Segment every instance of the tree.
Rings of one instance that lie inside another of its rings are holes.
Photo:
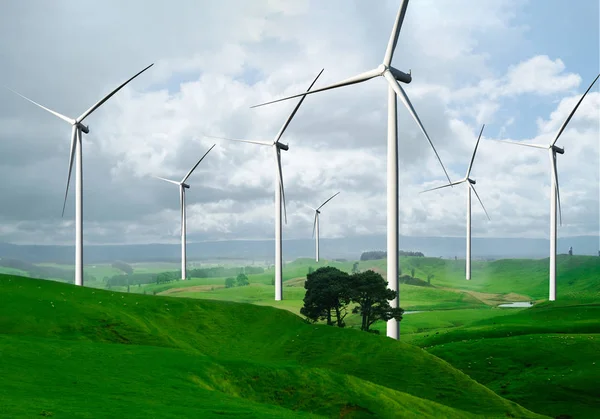
[[[396,292],[387,288],[387,283],[381,275],[371,270],[354,274],[350,278],[350,300],[358,305],[352,311],[352,313],[362,315],[361,330],[368,332],[372,324],[379,320],[387,321],[391,319],[395,319],[401,321],[404,310],[400,308],[392,308],[388,302],[392,300],[398,296]]]
[[[245,286],[249,284],[248,278],[244,273],[240,273],[236,278],[237,286]]]
[[[304,305],[299,312],[315,323],[318,320],[326,320],[328,325],[332,325],[337,324],[338,327],[345,327],[344,319],[347,314],[347,306],[350,302],[349,275],[345,272],[341,271],[336,268],[327,266],[318,269],[308,275],[305,284],[306,293],[304,299]]]
[[[411,268],[411,277],[413,277],[414,279],[415,275],[415,269],[413,268]]]
[[[112,268],[118,269],[122,271],[127,274],[131,275],[133,272],[133,268],[128,264],[122,261],[116,261],[111,264]]]
[[[227,288],[231,288],[235,286],[235,278],[231,277],[229,277],[225,279],[225,287]]]
[[[358,265],[359,267],[359,262],[354,262],[352,269],[352,273],[355,274],[353,273],[357,273],[359,272]]]

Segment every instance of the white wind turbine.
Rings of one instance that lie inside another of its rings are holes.
[[[47,108],[11,89],[7,89],[72,125],[72,129],[70,153],[68,175],[62,213],[64,217],[64,213],[72,169],[74,155],[76,160],[76,212],[75,216],[76,220],[76,245],[75,268],[75,285],[83,286],[83,190],[82,167],[82,132],[88,134],[90,128],[81,122],[122,88],[154,64],[151,64],[126,81],[78,117],[79,118],[73,119]]]
[[[324,202],[317,208],[315,208],[309,207],[315,211],[315,215],[313,227],[313,232],[312,234],[314,238],[315,236],[316,242],[316,262],[320,261],[319,260],[319,219],[320,211],[319,211],[323,206],[340,193],[339,191]]]
[[[185,195],[185,189],[189,189],[190,185],[186,184],[185,182],[200,163],[215,146],[215,143],[201,158],[184,177],[180,182],[156,176],[152,176],[158,179],[178,185],[180,190],[181,221],[181,279],[185,281],[187,272],[186,265],[187,261],[186,256],[186,218]]]
[[[563,123],[553,141],[549,145],[529,144],[506,140],[493,140],[495,141],[548,150],[550,159],[551,177],[551,186],[550,190],[551,194],[550,203],[550,255],[549,278],[549,301],[555,301],[556,297],[556,264],[557,224],[557,201],[560,221],[562,226],[562,217],[560,205],[560,199],[558,179],[557,168],[556,154],[564,154],[564,149],[555,145],[557,141],[578,108],[580,104],[600,76],[599,73],[579,100],[567,118]]]
[[[280,143],[280,139],[304,100],[306,94],[304,94],[298,103],[277,134],[273,142],[253,141],[204,135],[210,138],[215,138],[273,147],[275,154],[276,165],[275,186],[275,281],[275,301],[282,300],[282,227],[281,208],[283,203],[285,222],[287,225],[287,216],[285,202],[285,197],[281,164],[281,150],[285,151],[289,150],[289,145]],[[322,73],[324,69],[322,69],[313,81],[307,90],[308,93],[312,87]]]
[[[399,228],[398,220],[399,216],[398,203],[398,153],[397,130],[397,104],[396,97],[399,97],[429,142],[445,173],[449,183],[451,182],[438,154],[404,90],[398,82],[410,83],[412,79],[411,74],[407,74],[391,66],[391,62],[408,4],[408,0],[402,0],[385,53],[382,64],[374,69],[325,87],[317,89],[305,94],[310,94],[345,86],[359,83],[378,76],[384,77],[388,84],[388,132],[387,136],[388,142],[387,173],[387,275],[388,287],[397,293],[397,297],[391,302],[391,307],[399,307],[398,278],[399,265],[398,256]],[[395,339],[399,338],[399,322],[393,319],[387,322],[387,336]],[[253,106],[254,107],[261,106],[301,96],[304,94],[298,94],[281,99]]]
[[[471,280],[471,190],[474,192],[489,220],[489,216],[474,186],[477,182],[469,176],[473,165],[477,149],[485,124],[483,125],[476,143],[474,151],[465,177],[459,181],[451,183],[441,186],[426,190],[420,193],[436,190],[463,183],[467,186],[467,219],[466,252],[466,279]]]

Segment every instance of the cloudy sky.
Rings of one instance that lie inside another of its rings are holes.
[[[65,115],[76,117],[113,88],[149,64],[156,63],[87,119],[91,131],[83,140],[85,243],[176,243],[179,232],[179,200],[177,186],[151,178],[151,174],[180,180],[213,143],[218,143],[188,180],[188,241],[232,239],[269,239],[273,237],[275,163],[271,148],[209,139],[202,134],[271,141],[295,104],[295,100],[254,109],[249,106],[305,90],[321,68],[325,68],[316,88],[376,67],[381,62],[400,1],[319,0],[121,1],[33,1],[4,3],[0,21],[1,83]],[[488,221],[478,203],[473,200],[473,232],[478,237],[549,237],[549,157],[544,150],[495,143],[492,138],[545,144],[552,141],[564,119],[599,71],[599,4],[597,0],[485,0],[411,0],[392,64],[402,71],[412,70],[413,82],[404,86],[454,182],[464,176],[481,124],[487,124],[471,174],[492,221]],[[282,157],[288,208],[288,224],[284,226],[284,238],[310,238],[313,213],[306,205],[316,206],[335,192],[342,192],[324,208],[321,218],[322,238],[384,233],[386,228],[386,150],[387,90],[385,80],[376,78],[364,83],[307,97],[284,136],[290,148]],[[72,245],[74,237],[74,195],[71,189],[64,218],[60,216],[69,160],[70,126],[6,90],[0,92],[0,242]],[[421,190],[444,184],[444,174],[427,142],[400,102],[399,117],[401,234],[416,236],[463,236],[465,227],[466,193],[464,186],[420,194]],[[600,228],[600,93],[596,83],[557,144],[567,151],[558,159],[563,215],[559,236],[597,235]]]

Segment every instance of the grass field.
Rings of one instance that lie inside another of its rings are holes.
[[[2,275],[0,279],[0,295],[4,296],[0,309],[0,414],[6,417],[96,417],[100,414],[109,417],[219,417],[238,414],[248,417],[432,417],[458,418],[481,417],[543,417],[501,397],[438,358],[415,346],[359,331],[307,324],[296,316],[283,310],[249,304],[119,293],[52,282]]]

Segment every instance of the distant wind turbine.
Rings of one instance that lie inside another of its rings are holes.
[[[275,184],[275,280],[275,301],[282,300],[282,229],[281,208],[283,203],[285,222],[287,225],[287,215],[285,203],[285,197],[281,164],[281,150],[285,151],[289,150],[289,145],[280,143],[280,139],[304,100],[306,94],[304,94],[298,103],[277,134],[273,142],[255,141],[236,139],[205,135],[207,137],[254,144],[273,147],[275,154],[276,165]],[[313,81],[307,90],[308,93],[312,87],[322,73],[324,69],[322,69]]]
[[[450,183],[451,181],[434,146],[404,90],[398,82],[410,83],[412,79],[410,72],[407,74],[391,66],[391,62],[408,5],[408,0],[402,0],[385,53],[382,64],[374,69],[325,87],[313,90],[305,95],[363,82],[378,76],[384,77],[388,84],[388,125],[387,194],[387,275],[388,287],[397,293],[397,297],[390,303],[392,307],[399,307],[399,293],[398,282],[399,262],[398,258],[399,228],[398,191],[399,187],[398,174],[397,108],[396,96],[400,98],[432,147]],[[387,336],[395,339],[399,339],[399,322],[393,319],[387,322]],[[305,94],[298,94],[292,96],[260,104],[252,107],[261,106],[301,96]]]
[[[70,118],[43,106],[13,90],[8,88],[7,89],[20,96],[28,101],[67,122],[72,125],[72,129],[70,153],[68,175],[62,213],[62,217],[64,215],[74,157],[76,158],[76,224],[76,245],[75,268],[75,285],[83,286],[83,226],[82,222],[83,214],[83,198],[82,159],[82,132],[88,134],[89,132],[89,126],[82,124],[83,120],[93,112],[126,85],[154,64],[151,64],[126,81],[78,117],[75,119]]]
[[[557,214],[557,203],[561,226],[562,224],[562,215],[561,211],[557,167],[556,154],[564,154],[564,149],[555,145],[557,141],[578,108],[580,104],[600,76],[599,73],[579,100],[567,118],[561,126],[555,138],[549,145],[529,144],[506,140],[493,140],[498,142],[507,143],[542,149],[547,149],[549,153],[551,173],[551,186],[550,190],[551,194],[550,203],[550,255],[549,278],[549,301],[555,301],[556,297],[556,268]]]
[[[466,279],[471,280],[471,190],[474,192],[489,220],[489,216],[474,186],[476,183],[475,179],[470,178],[470,174],[474,161],[479,142],[485,125],[484,123],[481,130],[478,138],[475,147],[466,175],[462,180],[427,190],[420,193],[436,190],[463,183],[467,186],[467,220],[466,251]]]
[[[181,279],[185,281],[187,272],[186,267],[186,218],[185,195],[185,189],[189,189],[190,185],[186,184],[185,182],[200,163],[215,146],[216,144],[213,145],[190,170],[180,182],[156,176],[152,176],[158,179],[178,185],[180,190],[181,221]]]
[[[340,193],[339,191],[324,202],[317,208],[315,208],[309,207],[315,211],[315,215],[313,227],[313,232],[312,234],[314,238],[315,236],[316,242],[316,262],[320,261],[319,260],[319,219],[320,211],[319,211],[323,206]],[[316,236],[315,234],[316,231]]]

